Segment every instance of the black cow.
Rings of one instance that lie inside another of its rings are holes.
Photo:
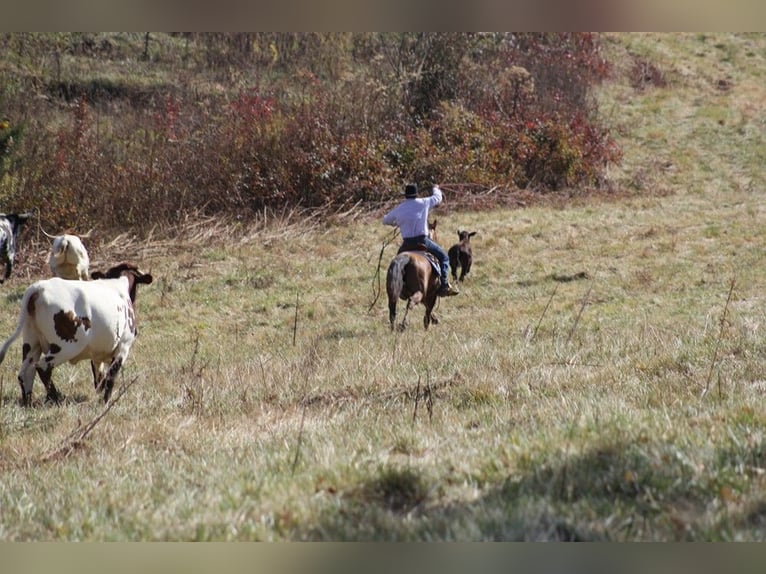
[[[20,228],[31,217],[32,213],[23,213],[21,214],[0,214],[0,262],[5,262],[5,270],[4,277],[0,278],[0,284],[10,277],[12,270]]]

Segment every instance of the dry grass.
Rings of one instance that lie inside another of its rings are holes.
[[[94,428],[63,456],[48,457],[104,412],[85,364],[60,367],[53,376],[68,399],[58,408],[40,404],[40,386],[32,409],[18,407],[16,348],[0,369],[0,539],[20,540],[762,540],[766,532],[761,492],[766,473],[764,347],[763,245],[766,240],[761,179],[749,154],[737,154],[741,133],[762,137],[738,90],[701,89],[701,77],[726,75],[755,91],[738,63],[755,38],[735,36],[728,51],[714,46],[730,37],[618,36],[610,49],[634,52],[663,71],[669,85],[637,89],[624,81],[605,87],[620,105],[628,155],[615,181],[640,185],[621,200],[595,200],[570,206],[541,205],[479,213],[446,209],[438,214],[442,243],[449,246],[453,229],[473,228],[474,267],[459,296],[442,301],[436,311],[442,323],[423,332],[418,307],[408,332],[390,333],[384,300],[371,307],[374,271],[388,230],[355,210],[342,214],[271,214],[250,226],[212,220],[192,221],[142,242],[126,237],[98,243],[95,258],[100,264],[128,256],[153,271],[157,281],[139,293],[140,334],[120,383],[136,381]],[[30,259],[0,300],[0,333],[10,333],[27,277],[45,271]],[[711,148],[708,121],[697,112],[713,105],[737,117],[741,131],[722,130]],[[696,51],[710,47],[727,57],[713,73]],[[384,265],[395,252],[392,244],[383,252]]]

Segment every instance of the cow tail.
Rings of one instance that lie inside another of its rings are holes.
[[[7,352],[10,346],[18,337],[21,333],[28,316],[28,306],[30,298],[35,293],[31,290],[28,290],[23,297],[17,328],[9,338],[5,341],[0,349],[0,365],[4,360]]]

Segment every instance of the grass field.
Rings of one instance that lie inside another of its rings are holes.
[[[226,222],[183,223],[173,241],[119,238],[91,255],[96,268],[129,256],[155,275],[155,283],[138,292],[139,335],[107,413],[93,390],[87,363],[59,367],[53,377],[67,399],[62,406],[45,406],[39,382],[31,410],[18,406],[18,341],[0,369],[0,539],[7,540],[763,540],[766,536],[766,375],[763,245],[766,241],[763,165],[766,135],[762,117],[766,40],[762,35],[613,35],[608,46],[619,69],[601,94],[620,129],[626,159],[611,175],[620,194],[567,204],[555,199],[521,209],[466,214],[438,207],[440,242],[448,248],[458,228],[474,230],[475,265],[459,296],[442,301],[435,311],[442,323],[424,332],[418,306],[405,333],[390,332],[384,295],[375,302],[377,260],[389,233],[376,214],[317,215],[270,214],[247,228]],[[27,279],[23,272],[1,288],[0,335],[11,334]],[[636,61],[653,63],[665,82],[631,87]],[[393,243],[383,251],[382,271],[396,250]],[[43,263],[26,273],[43,277]]]

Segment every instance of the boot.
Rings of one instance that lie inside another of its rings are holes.
[[[437,294],[441,297],[445,297],[457,295],[459,294],[459,291],[447,282],[442,285],[440,290]]]

